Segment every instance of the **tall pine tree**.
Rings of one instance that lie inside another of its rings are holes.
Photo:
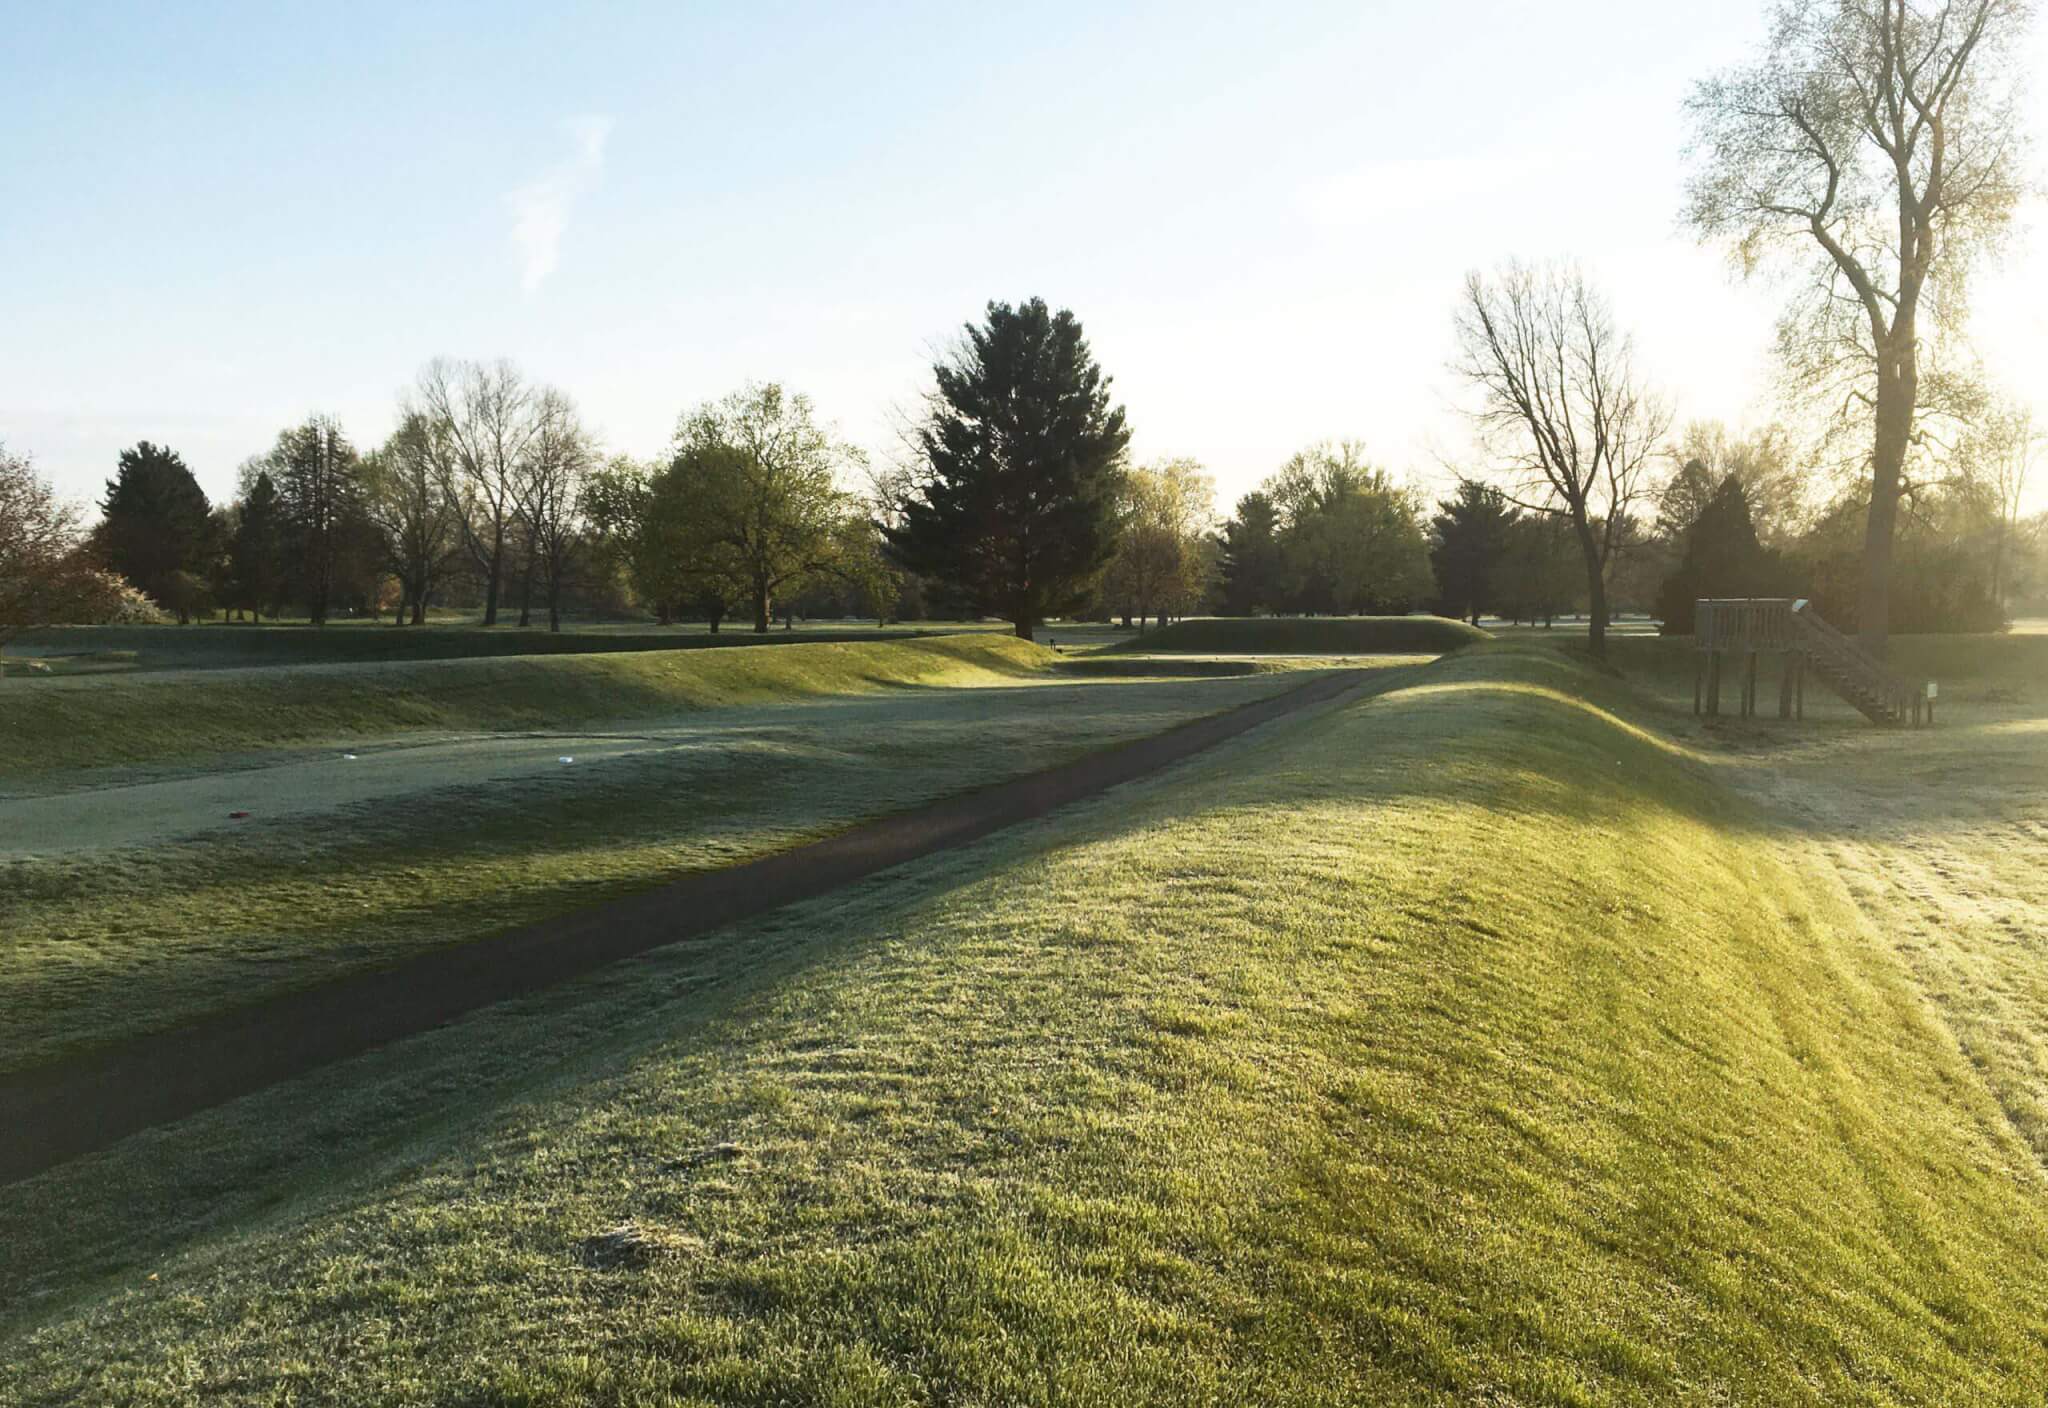
[[[1686,532],[1682,562],[1660,587],[1657,605],[1663,634],[1691,634],[1694,629],[1697,599],[1774,596],[1789,592],[1793,577],[1780,555],[1760,545],[1744,486],[1735,474],[1726,477]]]
[[[260,472],[248,490],[229,549],[229,594],[225,604],[259,614],[276,615],[284,599],[287,576],[287,527],[280,498],[269,472]]]
[[[1116,550],[1117,498],[1129,436],[1123,407],[1110,405],[1110,382],[1092,356],[1078,320],[1067,309],[1052,314],[1042,298],[1017,306],[990,302],[985,324],[968,327],[961,351],[935,368],[937,391],[929,421],[920,432],[922,478],[902,507],[901,523],[882,525],[891,555],[902,567],[960,590],[983,611],[1004,616],[1022,639],[1032,639],[1038,623],[1081,606]]]
[[[116,477],[107,481],[102,522],[94,532],[94,546],[110,568],[157,601],[167,601],[175,591],[178,573],[205,574],[215,549],[209,500],[180,456],[171,449],[144,441],[120,453]]]
[[[1243,616],[1283,610],[1287,602],[1286,573],[1281,542],[1281,513],[1271,494],[1256,489],[1239,498],[1234,514],[1223,526],[1221,601],[1226,615]]]

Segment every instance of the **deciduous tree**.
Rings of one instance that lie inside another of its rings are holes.
[[[1630,340],[1618,330],[1606,302],[1575,267],[1555,265],[1539,269],[1511,261],[1492,278],[1471,273],[1456,320],[1457,370],[1478,393],[1474,421],[1482,439],[1511,476],[1508,494],[1530,510],[1557,514],[1569,523],[1578,545],[1586,583],[1592,651],[1603,658],[1609,617],[1607,574],[1631,530],[1633,506],[1649,489],[1649,472],[1672,420],[1669,410],[1636,368]]]
[[[301,597],[313,625],[324,625],[335,602],[343,565],[362,545],[368,531],[361,504],[362,487],[357,453],[333,418],[317,415],[281,433],[272,453],[270,471],[277,485],[282,516]]]
[[[1212,561],[1204,546],[1214,518],[1214,482],[1197,461],[1179,457],[1129,472],[1124,482],[1119,543],[1103,580],[1106,599],[1129,623],[1134,615],[1140,628],[1155,614],[1164,625],[1169,615],[1185,613],[1205,593]]]
[[[757,632],[767,633],[777,595],[797,591],[805,580],[832,568],[840,541],[838,528],[849,507],[836,479],[839,469],[857,467],[858,457],[819,424],[809,399],[767,384],[752,385],[685,415],[678,428],[669,487],[686,519],[684,535],[702,574],[743,584]]]
[[[485,627],[497,624],[511,535],[518,523],[519,488],[526,455],[541,426],[537,393],[509,360],[486,363],[436,359],[420,372],[412,408],[432,421],[451,447],[443,490],[458,507],[460,537],[485,584]]]
[[[119,602],[119,580],[95,568],[85,550],[76,510],[58,500],[26,456],[11,453],[0,443],[0,650],[23,632],[44,625],[103,619]]]
[[[530,563],[542,578],[551,632],[560,632],[562,592],[581,538],[581,507],[583,487],[598,458],[597,444],[567,395],[549,388],[538,395],[539,428],[530,443],[521,468],[516,509],[524,529]]]
[[[1773,32],[1761,59],[1698,84],[1691,101],[1696,159],[1687,216],[1703,238],[1728,242],[1746,272],[1779,251],[1806,257],[1804,292],[1784,313],[1780,342],[1793,377],[1809,387],[1838,389],[1870,416],[1869,490],[1856,625],[1868,646],[1881,655],[1888,634],[1891,561],[1904,472],[1926,386],[1923,349],[1935,335],[1961,327],[1965,277],[1975,257],[2002,234],[2024,189],[2025,133],[2018,104],[2017,52],[2033,12],[2028,0],[1787,0],[1774,11]]]
[[[400,584],[400,614],[416,625],[424,623],[427,600],[460,535],[459,510],[447,487],[458,475],[453,440],[439,421],[415,410],[403,413],[398,427],[378,450],[365,457],[362,466],[363,506],[383,545],[386,563]]]

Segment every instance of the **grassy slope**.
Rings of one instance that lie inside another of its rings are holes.
[[[1627,698],[1541,651],[1490,649],[1436,664],[1412,687],[1308,722],[865,891],[607,976],[521,1016],[504,1012],[226,1112],[20,1189],[0,1226],[22,1263],[47,1267],[45,1325],[0,1346],[0,1399],[580,1402],[2023,1403],[2048,1359],[2048,1211],[2040,1170],[1829,875],[1786,863],[1756,815],[1627,718]],[[262,1176],[267,1139],[344,1152],[430,1100],[406,1082],[463,1083],[524,1093],[411,1128],[413,1149],[144,1265],[76,1304],[62,1295],[65,1256],[103,1265],[238,1197],[232,1178]]]
[[[1300,678],[1268,674],[1237,679],[1144,680],[915,691],[774,710],[719,710],[717,733],[689,746],[346,808],[333,814],[247,823],[240,829],[101,855],[0,859],[0,1072],[220,1010],[651,887],[687,871],[734,864],[827,835],[860,821],[1012,777],[1286,689]],[[1016,645],[995,644],[995,660],[1026,658]]]
[[[1462,622],[1436,617],[1400,617],[1334,618],[1208,618],[1183,621],[1124,640],[1117,648],[1136,651],[1229,654],[1369,654],[1395,652],[1445,653],[1487,638],[1485,633]]]
[[[961,629],[920,625],[882,629],[869,625],[807,627],[758,635],[742,627],[713,636],[701,626],[570,626],[560,633],[508,626],[485,629],[468,623],[399,628],[358,619],[317,629],[305,625],[197,624],[182,626],[72,626],[33,630],[11,644],[12,651],[33,656],[119,655],[131,669],[219,668],[642,651],[822,641],[870,641],[954,633]]]
[[[0,694],[0,730],[11,742],[0,762],[0,779],[115,764],[135,764],[422,731],[499,730],[651,717],[705,707],[877,689],[893,685],[947,685],[1026,675],[1055,658],[1049,651],[997,634],[972,634],[911,641],[797,644],[771,649],[702,650],[319,666],[165,676],[102,677],[8,685]]]

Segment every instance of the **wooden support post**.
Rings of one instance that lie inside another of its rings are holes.
[[[1706,713],[1708,717],[1718,717],[1720,710],[1720,690],[1722,670],[1721,651],[1709,651],[1708,665]]]
[[[1792,658],[1795,662],[1794,707],[1796,720],[1803,722],[1804,710],[1804,685],[1807,663],[1807,658],[1804,651],[1793,652]]]
[[[1792,691],[1796,652],[1786,651],[1781,656],[1781,671],[1778,706],[1778,717],[1782,720],[1789,720],[1792,715]]]
[[[1742,685],[1743,693],[1743,718],[1754,717],[1756,710],[1758,663],[1758,652],[1753,649],[1746,652]]]
[[[1696,652],[1696,662],[1693,701],[1693,715],[1698,716],[1702,713],[1704,680],[1706,665],[1706,657],[1704,653]]]

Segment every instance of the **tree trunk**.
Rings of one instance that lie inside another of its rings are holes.
[[[1034,623],[1029,616],[1025,615],[1013,620],[1016,637],[1028,642],[1035,640],[1034,629]]]
[[[414,599],[412,606],[411,619],[411,624],[415,626],[423,625],[425,621],[425,590],[423,589]]]
[[[1871,486],[1857,624],[1859,643],[1876,658],[1883,659],[1887,652],[1889,617],[1889,576],[1903,465],[1910,444],[1917,391],[1917,375],[1912,350],[1913,328],[1895,328],[1892,347],[1902,344],[1909,350],[1900,356],[1887,349],[1880,349]]]
[[[756,582],[754,595],[755,617],[754,631],[758,634],[767,634],[771,627],[771,607],[770,590],[765,582]]]
[[[487,572],[487,590],[483,625],[488,628],[497,625],[502,576],[502,531],[494,533],[494,541]]]
[[[552,634],[561,632],[560,588],[559,575],[550,578],[547,588],[547,603],[549,618],[549,629]]]
[[[1588,581],[1588,602],[1589,640],[1592,653],[1596,659],[1605,660],[1608,619],[1608,605],[1598,541],[1590,523],[1581,511],[1573,514],[1573,525],[1580,544]]]
[[[534,556],[529,548],[522,574],[520,610],[518,625],[522,628],[530,627],[535,568]]]

